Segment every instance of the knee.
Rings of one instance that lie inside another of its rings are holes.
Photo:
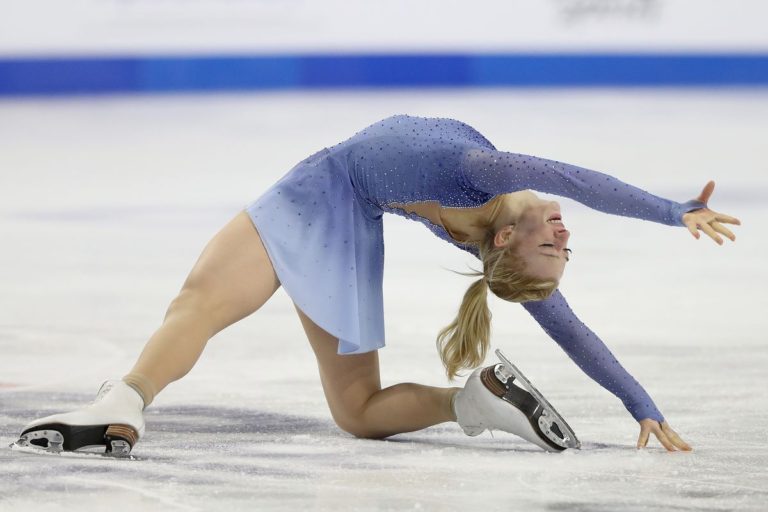
[[[334,416],[334,419],[338,427],[344,431],[358,438],[365,439],[382,439],[388,436],[376,430],[374,425],[372,425],[361,416],[348,416],[342,417]]]

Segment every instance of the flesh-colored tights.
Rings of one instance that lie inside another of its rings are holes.
[[[147,407],[168,384],[187,374],[197,361],[209,339],[221,330],[258,310],[281,285],[257,230],[245,211],[241,211],[230,220],[207,244],[186,280],[179,294],[171,303],[162,324],[149,339],[135,365],[123,380],[136,389],[143,398]],[[418,430],[434,424],[455,420],[452,405],[453,396],[459,388],[441,388],[405,382],[381,389],[377,351],[351,355],[337,355],[338,339],[322,329],[297,307],[297,312],[317,359],[323,389],[333,418],[342,429],[361,437],[383,437],[397,433]]]
[[[447,421],[456,421],[451,402],[458,388],[441,388],[412,383],[402,383],[381,389],[378,380],[378,356],[376,352],[356,355],[338,355],[330,334],[322,330],[297,308],[321,367],[321,380],[333,417],[341,428],[359,437],[380,438],[402,432],[409,432]],[[187,374],[199,358],[211,334],[211,330],[203,319],[201,312],[193,309],[185,309],[178,304],[170,309],[162,325],[151,337],[133,368],[123,379],[142,396],[146,408],[167,385]]]

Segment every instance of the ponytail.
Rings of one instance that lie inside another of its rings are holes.
[[[441,330],[437,337],[437,347],[449,380],[453,380],[457,375],[460,369],[477,367],[484,361],[490,342],[490,331],[492,315],[487,303],[488,286],[485,276],[471,284],[465,293],[457,315],[451,324]]]
[[[501,247],[495,247],[493,243],[494,233],[490,228],[479,248],[479,253],[483,263],[484,272],[476,271],[469,273],[451,271],[463,275],[483,277],[470,285],[464,295],[457,315],[451,324],[440,330],[436,339],[436,344],[448,378],[453,380],[461,369],[479,367],[483,362],[490,345],[490,335],[492,314],[488,306],[488,290],[492,291],[497,297],[510,302],[522,302],[543,300],[550,296],[558,287],[558,281],[539,278],[527,275],[525,262],[517,253],[515,246],[511,244]]]

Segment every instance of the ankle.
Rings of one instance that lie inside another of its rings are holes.
[[[142,374],[134,372],[131,372],[122,378],[122,381],[135,390],[139,395],[143,401],[145,409],[151,404],[157,392],[154,383],[149,378]]]

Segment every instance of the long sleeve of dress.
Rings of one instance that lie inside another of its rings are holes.
[[[673,226],[683,226],[682,216],[685,212],[704,207],[704,203],[694,200],[682,203],[656,196],[606,174],[573,165],[537,157],[485,148],[471,148],[464,151],[461,168],[472,189],[494,195],[529,189],[568,197],[601,212],[652,221]],[[547,300],[522,303],[525,308],[578,366],[595,381],[618,397],[636,420],[647,418],[663,421],[663,417],[646,391],[621,365],[599,337],[577,318],[558,289],[557,289]]]
[[[589,377],[619,398],[635,420],[651,418],[660,422],[665,420],[651,398],[640,384],[627,372],[600,338],[575,315],[558,288],[550,297],[542,301],[530,301],[522,304],[544,330]]]
[[[689,211],[704,207],[704,203],[694,200],[681,203],[659,197],[604,173],[565,163],[533,156],[484,148],[471,148],[464,151],[461,167],[466,179],[476,190],[495,195],[528,189],[568,197],[601,212],[647,220],[673,226],[684,226],[682,215]]]

